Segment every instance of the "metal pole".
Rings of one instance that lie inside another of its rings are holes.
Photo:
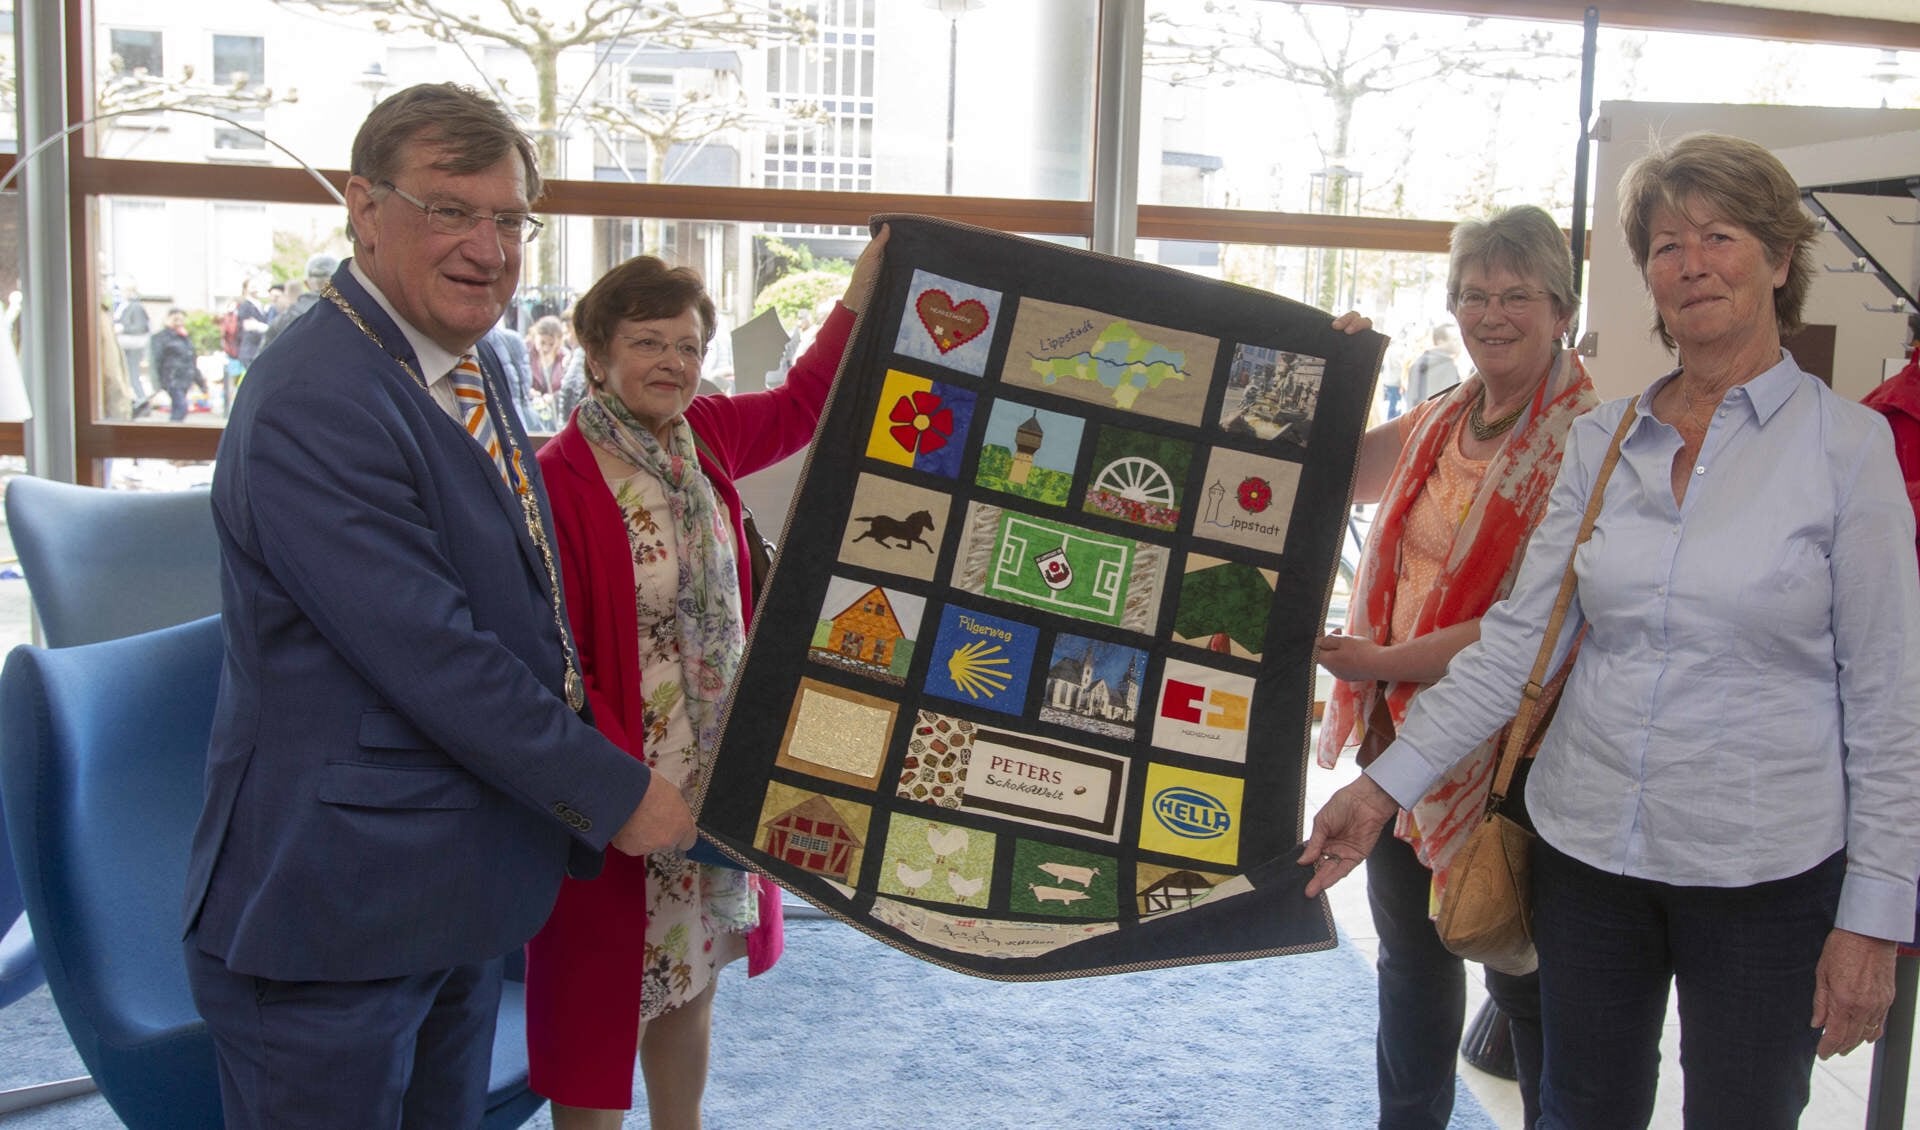
[[[1903,952],[1896,963],[1896,995],[1885,1020],[1885,1030],[1874,1046],[1866,1119],[1867,1130],[1899,1130],[1903,1127],[1915,1020],[1916,985],[1920,980],[1920,958]]]
[[[957,98],[957,31],[958,17],[957,13],[950,16],[949,84],[946,131],[945,191],[950,197],[954,191],[956,112]]]
[[[1576,153],[1572,211],[1571,248],[1573,267],[1573,294],[1577,302],[1583,291],[1587,228],[1588,177],[1591,146],[1591,131],[1599,9],[1589,6],[1584,12],[1579,117],[1579,140]],[[1579,314],[1576,308],[1574,320],[1569,327],[1569,339],[1579,340]]]
[[[22,371],[34,416],[22,426],[28,467],[34,475],[71,483],[77,479],[72,338],[74,291],[69,250],[68,143],[61,140],[20,178],[25,207],[22,228],[23,258]],[[66,125],[64,3],[27,3],[15,9],[15,31],[21,81],[18,90],[21,152],[25,153],[44,140],[58,136]]]
[[[1144,38],[1144,0],[1101,0],[1099,7],[1098,70],[1094,157],[1094,224],[1092,250],[1129,259],[1134,255],[1137,226],[1138,166]]]

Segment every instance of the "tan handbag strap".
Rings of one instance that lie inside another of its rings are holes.
[[[1520,760],[1520,754],[1531,733],[1544,689],[1544,680],[1576,586],[1574,560],[1580,546],[1588,540],[1596,524],[1607,483],[1618,461],[1623,438],[1635,420],[1638,400],[1637,395],[1628,404],[1597,473],[1588,505],[1575,541],[1571,548],[1553,609],[1519,707],[1508,731],[1489,797],[1489,809],[1496,808],[1504,799]]]

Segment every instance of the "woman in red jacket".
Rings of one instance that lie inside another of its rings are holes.
[[[586,354],[590,394],[538,456],[550,495],[568,611],[595,721],[604,733],[682,789],[690,789],[716,748],[721,708],[742,654],[753,594],[736,478],[783,460],[809,443],[887,236],[884,227],[860,258],[844,298],[780,389],[734,397],[696,395],[716,316],[698,274],[643,255],[617,266],[591,288],[574,309],[575,332]],[[598,880],[566,882],[550,921],[528,945],[527,1000],[532,1088],[552,1100],[555,1130],[619,1126],[630,1101],[636,1049],[642,1066],[653,1127],[697,1127],[707,1071],[714,983],[719,968],[745,954],[751,976],[773,965],[782,947],[778,891],[748,872],[700,864],[673,852],[632,859],[611,851]]]

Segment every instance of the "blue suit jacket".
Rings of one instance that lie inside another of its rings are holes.
[[[331,303],[323,302],[288,328],[251,368],[219,448],[212,496],[222,551],[226,661],[209,755],[206,802],[192,848],[185,918],[200,947],[240,973],[289,980],[351,981],[400,976],[494,957],[522,944],[547,918],[564,870],[594,874],[605,846],[644,795],[649,772],[567,707],[560,693],[564,666],[544,564],[526,528],[520,503],[465,429]],[[418,370],[404,335],[343,265],[332,281],[387,347]],[[493,403],[496,426],[513,431],[545,514],[544,486],[518,420]]]

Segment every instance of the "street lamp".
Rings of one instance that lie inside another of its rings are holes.
[[[1881,109],[1889,108],[1889,97],[1894,86],[1904,81],[1907,77],[1901,65],[1900,52],[1890,49],[1882,49],[1878,60],[1868,74],[1869,79],[1881,85],[1883,91],[1880,103]]]
[[[357,85],[367,91],[371,105],[377,105],[390,85],[389,79],[380,61],[374,61],[354,80]]]
[[[938,11],[950,20],[946,142],[945,191],[950,197],[954,190],[955,141],[957,76],[957,23],[960,15],[984,6],[986,0],[923,0],[924,6]]]

